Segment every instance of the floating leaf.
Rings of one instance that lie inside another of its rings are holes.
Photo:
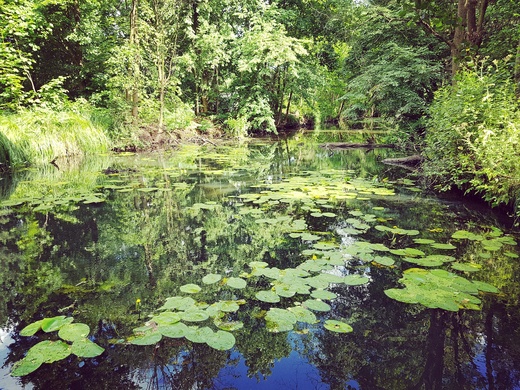
[[[434,249],[449,250],[455,249],[457,248],[453,245],[448,243],[434,243],[430,245],[432,246],[430,247],[436,248]]]
[[[58,334],[59,337],[64,340],[73,342],[74,341],[83,339],[87,337],[90,332],[90,328],[87,324],[79,323],[70,323],[72,324],[67,324],[60,328]]]
[[[196,322],[200,322],[204,321],[209,318],[209,314],[206,311],[197,309],[191,309],[181,314],[181,318],[183,321]]]
[[[214,323],[219,329],[227,331],[234,331],[243,328],[244,324],[242,322],[238,321],[223,321],[223,320],[219,318],[215,318]]]
[[[58,330],[63,326],[67,324],[69,324],[73,321],[73,317],[57,316],[56,317],[48,318],[43,319],[41,323],[41,327],[44,332],[52,332]]]
[[[190,327],[186,333],[185,337],[189,340],[196,343],[204,343],[213,336],[214,333],[212,329],[208,327],[196,328],[192,328]]]
[[[202,282],[205,284],[213,284],[219,282],[222,278],[223,277],[219,274],[208,274],[202,278]]]
[[[312,291],[311,296],[316,299],[329,300],[334,299],[338,296],[336,294],[327,290],[322,289],[319,289]]]
[[[31,336],[33,335],[41,329],[41,326],[43,321],[42,320],[38,320],[40,321],[37,321],[28,325],[21,330],[20,333],[21,336]]]
[[[499,293],[499,290],[494,286],[485,282],[479,281],[472,281],[472,282],[476,287],[479,291],[493,293]]]
[[[193,298],[189,297],[184,297],[177,296],[168,298],[167,299],[165,303],[160,309],[161,310],[186,310],[195,305],[196,301]]]
[[[219,329],[216,333],[212,333],[212,335],[206,339],[207,345],[217,350],[225,351],[230,349],[234,346],[236,341],[234,336],[230,333]]]
[[[228,279],[227,278],[226,284],[231,287],[237,289],[242,289],[246,287],[247,286],[247,282],[243,279],[238,277],[232,277]]]
[[[163,336],[171,338],[181,338],[185,336],[188,331],[188,326],[181,322],[180,322],[170,325],[162,325],[157,327],[157,332],[162,334]]]
[[[459,230],[452,234],[452,238],[457,239],[466,239],[474,241],[481,241],[484,239],[483,236],[479,235],[463,230]]]
[[[320,300],[314,299],[309,299],[302,303],[303,306],[311,310],[316,311],[325,312],[330,310],[331,309],[330,305]]]
[[[185,293],[189,293],[192,294],[197,293],[201,291],[201,287],[195,284],[187,284],[180,287],[180,290]]]
[[[302,322],[310,324],[314,324],[318,322],[317,318],[313,312],[303,307],[299,306],[294,306],[296,307],[289,307],[287,310],[294,314],[298,322]]]
[[[348,275],[344,277],[344,282],[346,285],[353,286],[361,285],[365,284],[369,282],[369,278],[366,277],[361,275]]]
[[[71,347],[71,350],[73,354],[79,357],[91,358],[96,357],[100,355],[104,352],[104,348],[101,347],[87,338],[82,338],[80,339],[75,339]]]
[[[157,332],[148,332],[141,335],[139,335],[132,337],[129,341],[131,344],[144,346],[147,345],[153,345],[158,343],[162,338],[162,334],[156,331]]]
[[[181,317],[180,313],[175,313],[170,311],[166,311],[152,317],[151,321],[153,321],[159,325],[169,325],[174,324],[180,321]]]
[[[259,300],[265,302],[271,303],[275,303],[280,302],[280,297],[274,292],[270,290],[266,290],[268,291],[260,291],[255,294],[255,297]]]
[[[39,368],[43,364],[42,360],[34,357],[27,356],[14,364],[11,372],[10,373],[11,376],[18,377],[27,375],[33,372]]]
[[[434,244],[435,242],[435,240],[430,239],[416,238],[418,239],[413,239],[414,242],[418,244]]]
[[[26,357],[32,359],[36,359],[41,358],[43,363],[52,363],[66,358],[71,354],[71,350],[70,345],[60,340],[56,341],[45,340],[40,342],[29,349]]]
[[[353,328],[348,324],[344,322],[335,320],[326,320],[324,324],[325,329],[329,330],[330,331],[340,333],[348,333],[353,331]]]
[[[387,266],[392,266],[395,262],[395,260],[389,257],[385,256],[376,256],[373,261],[374,261],[379,264]]]

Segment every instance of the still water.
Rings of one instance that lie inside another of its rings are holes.
[[[397,153],[390,149],[328,149],[319,146],[326,141],[348,141],[348,134],[334,132],[325,134],[298,134],[290,139],[218,146],[187,146],[174,152],[102,156],[76,164],[60,164],[27,171],[0,180],[3,198],[0,208],[0,284],[1,389],[520,389],[520,273],[517,238],[508,219],[479,204],[456,198],[439,198],[425,191],[412,171],[382,164],[381,160]],[[8,373],[42,339],[71,344],[61,332],[39,330],[32,336],[22,336],[19,331],[35,321],[58,316],[88,325],[88,339],[104,349],[97,357],[79,357],[70,351],[52,363],[44,363],[28,375],[13,377]]]

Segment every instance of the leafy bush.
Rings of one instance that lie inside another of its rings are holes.
[[[513,85],[506,72],[502,71],[495,60],[492,65],[487,65],[483,62],[471,65],[457,75],[454,85],[441,88],[437,93],[430,110],[431,117],[427,134],[425,154],[427,158],[425,174],[434,181],[439,189],[444,191],[456,187],[468,192],[481,194],[485,200],[497,205],[502,203],[515,205],[519,214],[520,178],[520,112]]]

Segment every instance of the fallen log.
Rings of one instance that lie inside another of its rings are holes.
[[[424,157],[420,155],[413,155],[411,156],[404,157],[398,158],[387,158],[382,160],[383,163],[391,165],[411,166],[415,166],[421,163],[424,159]]]
[[[393,148],[396,146],[392,144],[386,144],[364,143],[354,143],[334,142],[330,142],[332,143],[328,143],[320,144],[320,147],[328,149],[343,149],[366,148]]]

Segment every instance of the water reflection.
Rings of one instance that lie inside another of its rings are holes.
[[[322,172],[325,187],[331,170],[344,171],[344,182],[360,180],[376,184],[391,182],[410,174],[379,163],[392,152],[384,149],[336,151],[325,150],[301,134],[290,140],[217,149],[189,148],[170,154],[104,158],[71,171],[44,171],[22,179],[12,179],[1,214],[2,234],[0,319],[7,329],[14,329],[5,362],[7,367],[22,357],[37,340],[19,336],[17,332],[33,320],[60,314],[72,316],[92,327],[94,341],[106,347],[104,355],[84,360],[74,357],[43,366],[34,373],[15,381],[0,377],[0,387],[29,386],[38,389],[61,388],[114,389],[118,388],[217,389],[233,388],[384,389],[511,389],[520,387],[519,278],[518,260],[502,251],[485,258],[476,242],[458,245],[456,257],[477,262],[483,267],[477,278],[496,285],[503,293],[497,297],[484,297],[484,310],[453,313],[405,304],[389,299],[383,290],[396,286],[404,268],[411,267],[403,262],[394,267],[379,266],[355,256],[348,259],[340,272],[367,275],[371,282],[363,286],[332,285],[329,289],[339,296],[330,302],[332,309],[319,318],[344,318],[355,328],[352,334],[338,334],[324,330],[322,325],[299,324],[294,332],[270,333],[263,318],[270,305],[254,299],[254,291],[273,287],[263,278],[250,283],[254,289],[242,291],[206,286],[196,300],[210,302],[244,298],[245,304],[228,319],[243,322],[244,327],[234,332],[236,344],[232,351],[220,351],[181,339],[166,339],[156,346],[144,347],[116,343],[130,334],[169,297],[179,294],[179,286],[198,282],[210,272],[233,277],[247,271],[250,261],[263,261],[281,269],[296,267],[308,258],[301,253],[312,246],[312,242],[288,237],[279,225],[259,222],[260,217],[286,214],[305,220],[309,231],[342,243],[342,251],[360,239],[389,243],[399,248],[412,244],[411,236],[388,236],[372,228],[360,236],[348,234],[354,212],[373,216],[374,221],[420,231],[422,238],[448,239],[455,229],[485,229],[495,222],[490,214],[474,217],[464,205],[454,201],[444,202],[423,196],[407,181],[401,181],[392,197],[365,195],[366,199],[344,199],[333,206],[334,219],[311,216],[313,206],[276,203],[272,200],[253,206],[259,212],[244,212],[243,194],[262,191],[286,179],[311,172]],[[137,297],[143,302],[139,312],[135,308]],[[308,298],[296,297],[297,302]]]

